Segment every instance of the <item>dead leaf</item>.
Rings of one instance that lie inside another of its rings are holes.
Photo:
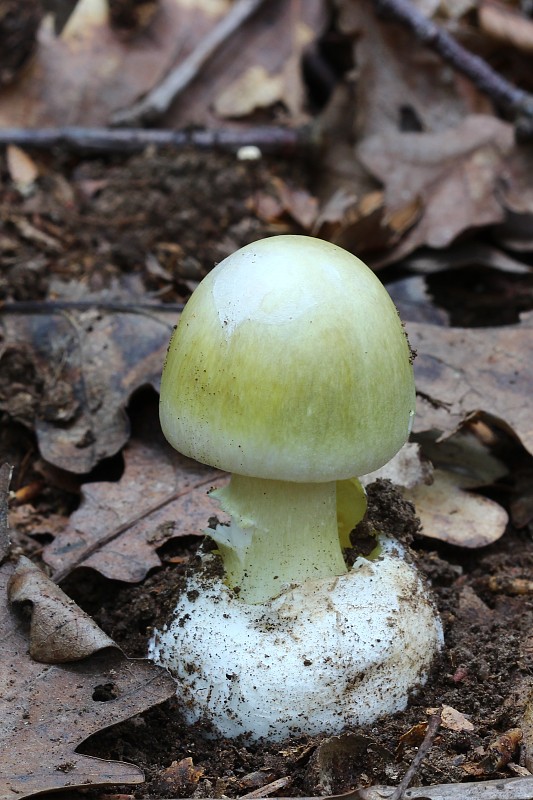
[[[418,223],[402,240],[393,257],[404,256],[423,244],[438,248],[451,244],[463,231],[500,222],[504,220],[504,211],[498,195],[499,185],[505,157],[511,152],[513,145],[513,127],[490,116],[470,115],[456,127],[434,133],[402,133],[397,131],[377,134],[364,140],[358,150],[358,155],[365,167],[384,184],[387,214],[401,210],[417,199],[422,205],[422,212]]]
[[[16,85],[6,88],[0,95],[0,124],[7,127],[12,126],[36,127],[66,125],[106,125],[111,112],[134,101],[160,80],[172,65],[178,53],[184,58],[224,13],[228,5],[226,0],[211,4],[210,8],[180,0],[163,0],[151,27],[133,42],[127,42],[116,36],[108,23],[108,9],[104,0],[80,0],[60,36],[55,36],[48,18],[41,27],[38,50],[32,63]]]
[[[213,0],[209,2],[191,2],[187,0],[161,0],[149,27],[132,39],[117,36],[109,23],[107,4],[102,0],[80,0],[60,36],[55,35],[49,19],[41,26],[38,50],[32,63],[14,86],[7,87],[0,93],[0,126],[5,127],[40,127],[70,125],[98,126],[107,124],[113,113],[131,105],[160,82],[171,69],[185,60],[229,10],[231,0]],[[281,82],[276,98],[283,101],[291,115],[300,116],[304,110],[304,93],[300,65],[301,52],[321,31],[327,20],[323,0],[308,0],[298,8],[278,0],[261,9],[238,31],[238,44],[234,35],[215,53],[174,105],[166,119],[171,126],[211,125],[218,120],[214,107],[216,99],[249,69],[261,68]]]
[[[532,244],[533,185],[533,167],[531,155],[531,145],[516,145],[506,162],[502,185],[502,201],[509,212],[505,221],[505,225],[500,227],[496,232],[504,247],[507,246],[517,250],[532,250]]]
[[[10,602],[14,604],[31,604],[31,620],[29,653],[34,660],[46,663],[62,663],[79,660],[105,648],[115,646],[113,641],[96,624],[93,619],[86,614],[69,597],[26,557],[22,556],[11,576],[7,589]]]
[[[221,480],[221,473],[184,457],[171,448],[164,439],[159,427],[157,402],[145,407],[143,428],[129,443],[124,451],[125,469],[120,482],[87,483],[83,488],[80,508],[71,516],[68,526],[43,550],[43,560],[53,569],[58,580],[80,565],[94,569],[111,579],[132,582],[141,581],[151,569],[162,564],[156,550],[173,537],[201,535],[210,517],[217,514],[223,518],[218,505],[208,494],[208,490]]]
[[[531,423],[530,400],[533,393],[532,378],[530,366],[533,313],[523,314],[520,325],[481,329],[445,328],[438,326],[407,322],[406,326],[411,344],[418,354],[414,364],[418,397],[415,431],[435,429],[446,435],[451,434],[470,412],[480,409],[497,417],[510,427],[529,451],[533,453],[533,427]]]
[[[248,205],[258,217],[270,223],[282,223],[287,216],[300,225],[304,231],[310,231],[314,224],[318,213],[318,199],[305,190],[292,186],[277,176],[273,176],[268,187],[268,192],[259,192],[250,199]]]
[[[174,761],[165,769],[160,772],[155,783],[154,790],[162,794],[179,795],[183,796],[187,794],[192,794],[204,772],[204,768],[195,766],[191,757],[186,757],[179,761]]]
[[[31,157],[22,149],[14,145],[8,145],[6,149],[6,158],[8,170],[11,178],[16,187],[22,194],[26,194],[30,192],[39,174],[39,169]]]
[[[484,33],[502,43],[527,53],[533,53],[533,21],[526,15],[520,12],[509,5],[505,5],[494,0],[483,0],[478,10],[478,19],[480,27]]]
[[[0,663],[0,749],[2,753],[2,767],[0,775],[0,795],[3,800],[13,800],[57,789],[118,784],[137,784],[143,781],[142,770],[130,764],[91,758],[76,752],[79,745],[92,734],[126,719],[164,701],[175,693],[175,684],[166,673],[147,661],[130,661],[117,649],[103,651],[77,662],[66,665],[44,665],[29,657],[26,627],[7,599],[7,586],[15,570],[9,563],[0,569],[0,626],[2,642]]]
[[[508,514],[502,506],[479,491],[484,487],[488,487],[509,476],[510,467],[493,454],[488,444],[477,438],[471,419],[467,418],[459,430],[447,438],[435,441],[435,432],[417,437],[424,457],[432,463],[434,469],[430,480],[402,490],[405,497],[415,504],[417,513],[421,521],[423,534],[457,546],[470,548],[483,547],[498,540],[507,530]]]
[[[433,480],[430,485],[422,484],[409,489],[402,490],[402,494],[413,503],[422,526],[421,531],[426,536],[458,546],[473,548],[483,547],[498,540],[504,534],[508,520],[507,513],[499,504],[481,495],[464,491],[460,474],[436,469],[433,473]]]
[[[288,3],[283,0],[268,0],[240,29],[237,33],[222,45],[202,71],[198,79],[183,92],[166,118],[168,124],[180,127],[193,124],[216,127],[221,125],[216,101],[226,92],[227,107],[220,110],[227,114],[237,107],[236,91],[243,75],[249,74],[246,85],[246,101],[238,110],[242,113],[247,109],[261,108],[265,103],[280,102],[291,121],[301,123],[308,120],[305,89],[302,77],[301,61],[304,50],[319,37],[327,24],[327,10],[322,0],[308,0],[304,3]],[[268,76],[266,95],[257,79],[260,74]]]
[[[472,731],[475,727],[465,715],[452,707],[444,704],[441,708],[441,727],[453,731]],[[432,715],[438,712],[440,710],[431,708],[426,710],[427,715]]]
[[[223,91],[215,100],[215,111],[222,117],[236,118],[245,116],[252,113],[255,109],[268,107],[283,99],[283,78],[282,74],[270,75],[262,65],[255,65],[250,67]]]
[[[421,531],[425,535],[454,545],[473,548],[486,546],[501,537],[505,531],[508,520],[507,513],[499,504],[473,491],[478,487],[490,485],[496,480],[508,474],[508,467],[492,455],[487,446],[483,446],[472,432],[470,426],[466,425],[444,441],[436,442],[432,434],[419,435],[416,442],[406,444],[393,459],[377,471],[361,478],[364,486],[379,478],[390,480],[399,487],[404,497],[413,503],[422,525]]]
[[[421,483],[430,483],[432,479],[433,468],[428,460],[423,458],[420,447],[417,443],[407,442],[393,458],[378,470],[360,477],[361,483],[366,486],[379,479],[384,480],[389,480],[395,484],[407,488],[411,488]]]
[[[422,743],[426,735],[428,727],[428,722],[422,722],[414,725],[410,729],[400,736],[398,745],[395,751],[395,756],[396,760],[401,760],[404,756],[406,748],[415,747],[419,747]],[[438,713],[440,709],[427,709],[428,714]]]
[[[490,113],[492,107],[478,91],[467,92],[459,75],[444,69],[440,57],[416,39],[410,31],[400,25],[379,17],[371,0],[360,0],[356,3],[340,0],[338,28],[354,40],[354,61],[357,65],[358,75],[356,107],[356,120],[358,135],[363,140],[372,135],[381,135],[408,129],[434,133],[458,125],[468,113]]]
[[[406,259],[406,265],[416,273],[429,274],[446,270],[459,269],[475,264],[493,268],[501,271],[520,275],[529,274],[530,268],[528,264],[512,257],[500,249],[480,238],[467,241],[460,241],[443,250],[436,251],[427,249],[419,251]]]
[[[0,408],[28,426],[35,425],[41,453],[46,460],[58,467],[78,474],[90,471],[99,461],[118,452],[128,439],[129,426],[124,407],[133,391],[140,386],[152,383],[157,389],[169,337],[176,320],[176,313],[128,313],[108,314],[95,310],[80,313],[68,312],[51,314],[19,315],[4,314],[2,321],[4,343],[1,358],[5,379],[0,381]]]
[[[403,321],[407,321],[437,325],[449,327],[449,315],[447,311],[438,307],[430,295],[425,278],[419,275],[412,275],[402,278],[387,286],[388,291]]]
[[[495,740],[490,743],[486,750],[486,753],[480,761],[475,763],[468,763],[463,765],[463,770],[469,774],[476,775],[485,775],[497,772],[507,765],[512,759],[523,737],[522,731],[518,728],[514,728],[509,730],[502,734]]]

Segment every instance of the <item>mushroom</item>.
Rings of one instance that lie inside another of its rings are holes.
[[[189,720],[206,719],[221,734],[280,739],[292,733],[335,733],[347,725],[362,725],[405,707],[409,694],[423,682],[442,643],[442,628],[430,597],[404,545],[379,535],[371,553],[348,566],[342,549],[350,545],[349,532],[364,514],[366,497],[356,477],[371,472],[390,460],[407,440],[414,416],[415,397],[410,348],[398,314],[383,285],[361,260],[332,244],[305,236],[277,236],[248,245],[224,260],[203,280],[190,299],[171,340],[162,377],[160,415],[164,436],[183,454],[233,474],[228,484],[213,493],[231,521],[208,531],[217,548],[202,555],[202,568],[189,576],[171,621],[151,637],[149,655],[176,676]]]

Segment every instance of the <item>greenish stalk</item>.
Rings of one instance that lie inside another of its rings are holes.
[[[277,595],[288,585],[301,583],[307,580],[339,576],[347,571],[341,548],[337,523],[336,482],[320,483],[296,483],[247,477],[233,474],[229,485],[212,493],[232,520],[230,526],[220,525],[209,534],[216,542],[224,563],[227,584],[238,591],[241,599],[248,603],[266,602]]]

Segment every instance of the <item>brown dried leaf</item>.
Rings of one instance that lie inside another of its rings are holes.
[[[6,149],[6,160],[9,173],[12,180],[18,190],[23,193],[30,191],[39,174],[39,169],[31,157],[22,149],[14,145],[8,145]]]
[[[0,795],[3,800],[13,800],[47,791],[84,786],[101,786],[113,784],[137,784],[143,781],[142,770],[130,764],[91,758],[76,752],[79,745],[93,733],[122,721],[163,701],[175,693],[175,684],[166,673],[147,661],[130,661],[117,649],[102,651],[80,661],[66,665],[46,665],[33,660],[28,653],[28,640],[24,625],[15,609],[7,601],[7,586],[13,573],[13,567],[7,563],[0,570],[0,627],[2,643],[0,650],[0,749],[2,753],[2,768],[0,772]]]
[[[399,486],[409,489],[423,483],[431,483],[433,470],[431,464],[422,457],[420,446],[408,441],[389,462],[379,469],[360,478],[362,485],[367,486],[377,479],[388,480]]]
[[[156,551],[169,539],[200,534],[206,528],[209,517],[221,512],[219,506],[206,492],[221,479],[221,473],[184,457],[171,448],[164,439],[158,424],[157,403],[145,408],[143,429],[124,450],[125,470],[120,482],[87,483],[83,488],[81,507],[71,516],[69,524],[43,551],[43,560],[53,569],[58,580],[80,565],[94,569],[111,579],[132,582],[142,581],[149,570],[162,564]]]
[[[506,225],[501,229],[500,234],[504,239],[504,247],[507,243],[514,249],[520,249],[530,250],[532,246],[533,183],[533,164],[530,145],[517,145],[507,160],[502,189],[502,199],[505,206],[512,212],[506,221]]]
[[[41,453],[48,462],[74,473],[88,472],[102,459],[118,452],[128,439],[129,426],[124,407],[133,391],[140,386],[150,383],[157,388],[170,333],[176,321],[176,313],[130,313],[108,314],[94,310],[81,313],[68,312],[51,314],[19,315],[3,315],[2,323],[4,344],[1,358],[4,380],[0,377],[0,408],[27,425],[35,425]]]
[[[19,561],[10,579],[7,590],[10,602],[14,604],[32,604],[29,653],[34,660],[46,663],[62,663],[79,660],[105,648],[114,646],[114,642],[97,626],[93,619],[84,612],[55,584],[24,555]]]
[[[428,722],[421,722],[416,724],[400,736],[398,744],[395,753],[395,759],[400,760],[403,758],[406,748],[417,747],[421,745],[426,735],[428,726]],[[426,713],[438,713],[440,709],[428,709]]]
[[[416,39],[411,32],[400,25],[378,18],[372,0],[360,0],[355,3],[348,0],[340,0],[339,28],[345,34],[353,37],[358,74],[356,107],[358,135],[362,138],[374,135],[399,132],[401,120],[406,118],[411,121],[411,128],[431,132],[443,131],[460,123],[468,113],[490,112],[490,106],[484,97],[475,90],[467,90],[465,83],[457,74],[444,69],[440,57]]]
[[[420,438],[420,444],[410,443],[404,446],[394,458],[378,471],[362,477],[362,481],[365,486],[378,478],[390,480],[400,488],[404,497],[413,503],[422,525],[422,534],[458,546],[473,548],[485,546],[499,539],[505,531],[508,519],[506,512],[499,504],[473,491],[477,487],[490,484],[507,473],[507,467],[491,455],[487,447],[481,445],[468,429],[459,431],[443,442],[435,442],[433,437],[427,435]]]
[[[533,21],[524,14],[510,6],[493,0],[483,0],[478,10],[478,16],[479,24],[483,32],[496,40],[526,53],[533,53]]]
[[[181,0],[161,0],[148,28],[130,40],[116,35],[109,23],[107,5],[101,0],[80,0],[61,35],[56,37],[48,21],[42,25],[35,59],[15,86],[5,88],[0,95],[0,125],[32,127],[71,125],[107,125],[113,113],[131,105],[159,83],[170,70],[184,61],[231,8],[230,0],[199,1]],[[214,109],[215,100],[249,69],[264,69],[278,83],[278,90],[269,101],[282,101],[293,117],[303,113],[304,94],[300,63],[301,52],[321,31],[325,23],[324,0],[308,0],[297,8],[280,0],[270,1],[223,45],[200,70],[196,78],[182,94],[166,118],[168,124],[183,127],[189,124],[214,124],[218,119]],[[256,105],[251,94],[248,99],[250,108]]]
[[[435,429],[445,434],[452,433],[470,412],[480,409],[504,421],[516,434],[529,451],[533,453],[533,427],[531,422],[530,399],[533,394],[533,376],[531,372],[531,345],[533,322],[533,313],[526,313],[519,325],[478,329],[447,328],[419,323],[406,323],[411,344],[418,354],[414,364],[418,396],[415,431]]]
[[[522,730],[518,728],[513,728],[500,735],[497,739],[491,742],[487,748],[486,754],[479,763],[478,766],[482,769],[484,774],[490,774],[499,771],[511,761],[523,737]]]
[[[314,224],[318,213],[318,202],[317,198],[305,190],[291,185],[275,175],[269,183],[269,193],[263,192],[257,193],[248,203],[249,207],[262,219],[270,223],[274,222],[278,223],[289,217],[300,225],[304,231],[310,231]]]
[[[220,126],[222,116],[240,116],[276,102],[283,104],[285,112],[293,121],[303,122],[307,120],[305,87],[302,78],[301,61],[302,53],[319,37],[327,23],[327,11],[323,0],[308,0],[304,3],[288,3],[283,0],[269,0],[227,41],[223,44],[201,71],[199,78],[184,91],[167,116],[165,121],[173,126],[193,124]],[[247,96],[242,104],[238,102],[237,95],[241,88]],[[265,95],[262,83],[257,78],[265,75]],[[221,97],[225,99],[223,105],[217,107]]]
[[[32,127],[66,125],[106,125],[111,112],[134,101],[160,80],[173,64],[177,54],[183,59],[225,12],[229,4],[226,0],[208,5],[177,0],[161,0],[160,7],[149,29],[131,43],[116,36],[108,23],[108,8],[102,0],[80,0],[61,35],[56,36],[47,20],[41,28],[37,53],[32,63],[17,84],[4,89],[0,95],[0,125]]]
[[[253,65],[221,92],[215,101],[215,110],[219,116],[234,118],[243,117],[251,113],[256,109],[269,107],[281,99],[283,95],[283,78],[282,74],[270,75],[262,65]]]
[[[511,152],[513,145],[513,127],[490,116],[470,115],[456,127],[434,133],[403,133],[396,131],[377,134],[364,140],[357,151],[364,166],[385,185],[386,208],[389,215],[407,208],[417,199],[423,207],[419,221],[401,241],[394,253],[394,259],[405,255],[422,245],[440,248],[451,244],[463,231],[504,221],[504,212],[498,192],[505,157]]]
[[[441,727],[453,731],[472,731],[475,727],[465,715],[451,706],[443,705],[441,708]],[[437,713],[440,709],[427,709],[428,716]]]
[[[500,538],[505,531],[508,520],[507,513],[499,504],[481,495],[463,490],[462,476],[458,473],[434,470],[432,484],[420,484],[412,488],[403,490],[403,495],[414,504],[422,525],[422,533],[426,536],[458,546],[476,548],[487,546]],[[470,480],[466,479],[466,485],[470,486]]]
[[[156,781],[155,787],[155,791],[172,795],[184,796],[193,792],[205,771],[203,767],[196,767],[191,757],[182,758],[179,762],[174,761],[165,769],[160,772]]]

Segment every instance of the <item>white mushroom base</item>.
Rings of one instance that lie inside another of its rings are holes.
[[[155,662],[168,668],[179,683],[177,693],[185,702],[187,721],[207,720],[222,735],[230,737],[248,733],[253,740],[263,737],[279,740],[293,734],[337,733],[347,726],[368,724],[380,717],[406,708],[409,694],[425,682],[433,660],[442,645],[442,627],[433,604],[414,566],[405,561],[405,549],[395,541],[383,540],[381,557],[371,561],[359,557],[348,574],[335,578],[309,581],[286,591],[266,604],[251,605],[239,600],[219,578],[209,578],[209,568],[190,578],[176,608],[173,621],[161,631],[156,631],[149,645],[149,655]],[[205,555],[204,564],[207,568],[216,555]]]

